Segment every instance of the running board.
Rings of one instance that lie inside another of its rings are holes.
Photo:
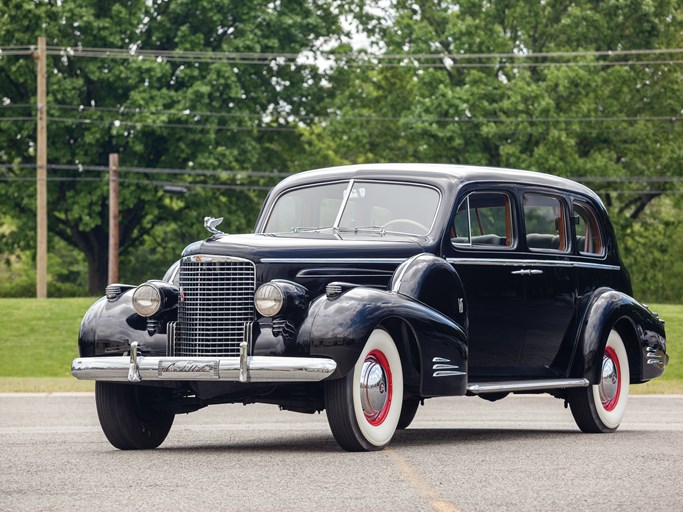
[[[587,379],[563,379],[530,380],[518,381],[482,382],[468,384],[467,391],[471,393],[476,394],[499,392],[509,392],[528,391],[571,388],[584,387],[588,387],[590,383]]]

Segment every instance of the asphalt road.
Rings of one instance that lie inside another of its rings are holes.
[[[0,511],[84,510],[89,511],[212,511],[216,510],[329,511],[499,510],[542,511],[683,511],[683,396],[631,396],[624,423],[615,435],[589,435],[580,433],[562,402],[549,397],[521,396],[490,403],[477,398],[433,399],[420,409],[412,427],[397,434],[390,447],[381,452],[356,454],[340,451],[329,431],[325,416],[280,412],[275,406],[215,406],[177,418],[169,437],[157,451],[125,452],[112,449],[99,429],[93,394],[0,394]]]

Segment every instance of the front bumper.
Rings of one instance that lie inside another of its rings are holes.
[[[332,374],[337,366],[335,360],[324,358],[260,356],[247,356],[247,343],[241,344],[239,357],[155,357],[138,355],[137,343],[133,342],[131,346],[130,356],[76,358],[72,364],[72,375],[78,379],[85,380],[138,382],[143,381],[195,381],[199,380],[245,382],[315,382],[323,380]]]

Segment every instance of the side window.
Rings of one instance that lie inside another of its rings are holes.
[[[567,217],[562,200],[554,196],[527,192],[524,196],[524,218],[528,248],[532,250],[566,252],[569,247],[567,233]]]
[[[573,204],[573,210],[575,215],[576,231],[576,243],[580,254],[595,255],[602,255],[604,252],[604,247],[597,217],[593,209],[587,203],[576,201]]]
[[[508,194],[501,192],[475,192],[470,194],[460,203],[454,220],[452,234],[452,243],[457,246],[480,247],[489,247],[511,248],[514,244],[513,221],[511,199]]]

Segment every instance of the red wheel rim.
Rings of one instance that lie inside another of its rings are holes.
[[[361,382],[361,393],[366,393],[363,401],[365,405],[363,411],[366,420],[370,425],[377,426],[381,425],[387,417],[390,409],[393,390],[391,368],[385,355],[380,350],[372,350],[366,357],[364,363],[363,379],[367,376],[370,370],[379,368],[382,373],[382,378],[378,385],[378,389],[373,388],[373,392],[378,392],[382,395],[386,394],[384,402],[379,410],[373,409],[370,405],[371,400],[368,397],[369,387],[367,382]],[[387,389],[381,389],[384,385]]]
[[[609,412],[615,409],[618,403],[621,389],[621,372],[619,360],[615,350],[611,347],[605,347],[605,358],[609,359],[614,366],[616,373],[617,380],[616,387],[616,392],[613,397],[607,400],[602,400],[601,402],[604,409]]]

